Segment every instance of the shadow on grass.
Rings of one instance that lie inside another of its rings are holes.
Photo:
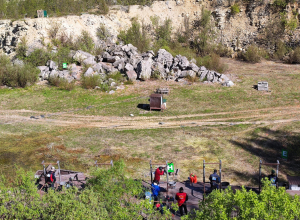
[[[150,110],[150,105],[148,104],[138,104],[137,107],[138,108],[145,110],[149,110],[148,111]]]
[[[259,157],[263,162],[270,163],[276,163],[278,159],[280,163],[279,171],[287,175],[300,175],[300,147],[299,149],[300,141],[300,134],[296,132],[292,132],[280,130],[275,131],[268,128],[260,128],[255,130],[250,134],[250,138],[246,138],[242,141],[234,140],[229,141],[235,145],[247,151],[253,155]],[[286,160],[282,159],[282,150],[288,150],[288,159]],[[270,166],[268,169],[270,170],[276,168],[276,166]],[[257,171],[259,166],[259,162],[257,162]],[[242,176],[244,174],[240,174],[241,178],[247,178]]]

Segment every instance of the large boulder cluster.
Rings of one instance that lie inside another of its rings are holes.
[[[147,80],[153,77],[170,81],[171,80],[178,81],[182,78],[191,77],[197,77],[202,81],[217,83],[221,83],[226,86],[232,86],[233,84],[226,75],[207,69],[203,66],[198,67],[193,61],[189,61],[185,56],[178,55],[174,57],[167,51],[164,49],[160,49],[156,55],[152,50],[142,53],[138,53],[137,48],[130,44],[126,45],[121,45],[113,44],[106,47],[105,51],[100,55],[95,56],[86,52],[78,50],[71,53],[73,58],[77,63],[90,67],[82,74],[85,76],[90,76],[99,75],[104,76],[118,72],[126,75],[131,80]],[[68,70],[59,71],[56,63],[52,61],[48,61],[47,66],[37,67],[41,70],[40,79],[44,80],[55,76],[67,78],[70,81],[80,78],[76,64],[69,65]]]

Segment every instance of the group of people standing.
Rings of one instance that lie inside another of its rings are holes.
[[[151,185],[152,189],[152,196],[154,200],[154,204],[157,208],[162,206],[159,203],[160,198],[159,197],[161,189],[159,185],[160,180],[160,176],[165,174],[166,172],[165,168],[161,167],[158,167],[155,172],[154,180],[153,181]],[[188,196],[186,192],[185,194],[183,187],[181,187],[180,186],[178,194],[177,192],[175,198],[176,199],[179,207],[180,214],[181,216],[184,214],[183,211],[187,214],[187,208],[186,203],[188,200]],[[167,196],[166,200],[173,201],[172,198],[171,198]]]

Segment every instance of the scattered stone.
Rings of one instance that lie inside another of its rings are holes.
[[[116,91],[113,90],[109,91],[109,94],[114,94],[115,92]]]
[[[131,117],[135,116],[133,115],[135,114],[130,114]]]
[[[229,80],[229,81],[226,82],[221,85],[223,86],[230,87],[234,86],[234,83],[233,82]]]

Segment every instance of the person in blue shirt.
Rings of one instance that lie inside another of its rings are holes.
[[[217,175],[217,170],[215,169],[213,174],[211,174],[209,178],[211,185],[211,190],[216,189],[220,188],[218,187],[218,183],[220,183],[220,178],[218,174]]]
[[[159,185],[158,184],[158,183],[155,179],[151,185],[152,193],[152,197],[154,197],[154,201],[158,201],[159,197],[160,191],[161,190]],[[156,204],[156,202],[153,203]]]

